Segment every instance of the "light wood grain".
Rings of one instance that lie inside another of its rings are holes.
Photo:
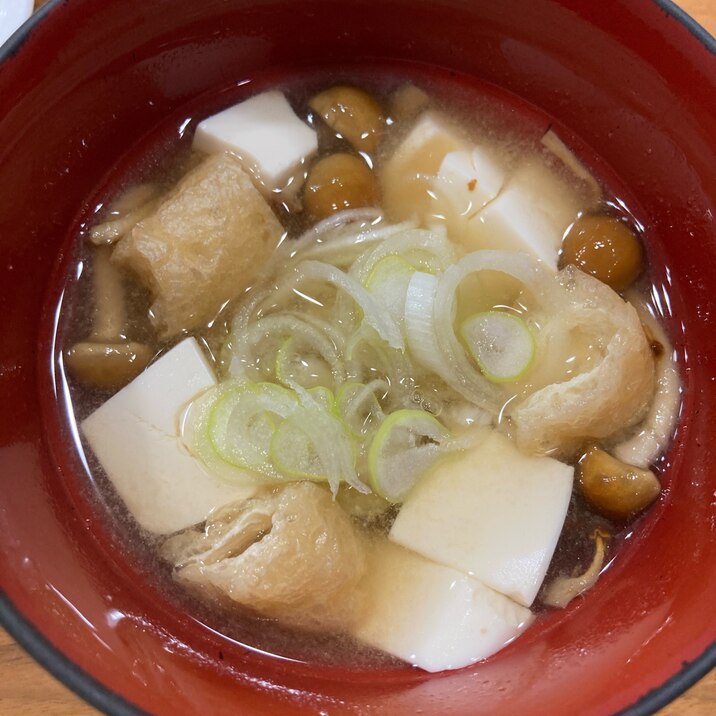
[[[710,34],[716,37],[716,0],[675,0],[675,3],[683,9],[699,22],[702,26],[710,32]]]
[[[4,631],[0,630],[0,714],[7,716],[88,716],[99,713],[78,698],[35,663]],[[685,694],[660,712],[660,716],[713,716],[716,712],[716,672],[713,672]],[[711,34],[716,36],[716,0],[681,0],[676,3],[699,21]],[[37,8],[47,0],[37,0]]]
[[[0,630],[0,713],[4,716],[39,716],[40,714],[54,716],[88,716],[99,713],[77,697],[38,665],[17,645],[5,631]]]

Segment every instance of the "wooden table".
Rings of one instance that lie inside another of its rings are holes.
[[[33,716],[37,715],[64,716],[88,716],[98,712],[83,702],[36,664],[4,631],[0,630],[0,713],[4,716]],[[713,672],[685,694],[660,712],[660,716],[711,716],[716,713],[716,672]],[[677,4],[687,11],[716,37],[716,0],[677,0]],[[47,0],[37,0],[36,6],[42,5]]]

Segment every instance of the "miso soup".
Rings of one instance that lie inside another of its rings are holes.
[[[443,75],[352,72],[300,77],[279,86],[222,93],[212,108],[197,111],[121,170],[77,241],[77,269],[68,277],[61,317],[63,344],[58,355],[90,475],[87,489],[138,565],[178,604],[227,637],[283,657],[365,667],[408,664],[430,671],[458,668],[487,658],[520,635],[539,615],[585,597],[618,550],[622,535],[661,495],[658,462],[669,445],[680,403],[680,381],[672,347],[650,301],[649,232],[606,179],[600,161],[537,111],[492,88],[472,86]]]

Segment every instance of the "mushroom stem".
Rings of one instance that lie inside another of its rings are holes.
[[[128,190],[116,201],[111,205],[107,220],[93,227],[89,234],[90,241],[96,245],[110,245],[117,242],[132,230],[137,223],[153,212],[158,203],[158,188],[151,184],[140,184]]]
[[[95,302],[95,307],[92,332],[88,339],[95,342],[114,342],[126,340],[124,333],[126,325],[126,312],[124,300],[124,291],[120,273],[110,260],[110,248],[102,247],[96,251],[93,267],[93,283]]]
[[[110,247],[101,247],[95,253],[93,265],[94,310],[92,331],[86,340],[79,342],[64,353],[65,364],[74,377],[85,383],[104,388],[116,388],[124,386],[135,377],[147,366],[153,355],[151,348],[143,344],[127,340],[125,333],[126,327],[126,312],[121,275],[110,261]]]
[[[597,582],[604,564],[606,553],[606,543],[610,535],[597,529],[592,536],[595,548],[594,556],[591,564],[587,570],[580,575],[571,577],[561,576],[555,579],[547,588],[541,601],[546,605],[561,608],[566,607],[569,602],[589,589]]]

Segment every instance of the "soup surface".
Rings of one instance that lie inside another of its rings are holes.
[[[137,146],[79,237],[61,311],[59,366],[68,386],[69,416],[87,467],[87,492],[135,561],[175,603],[233,640],[283,657],[369,667],[407,662],[430,671],[457,668],[490,656],[519,635],[540,613],[567,605],[594,585],[638,516],[660,496],[658,465],[673,432],[681,392],[673,352],[650,300],[648,223],[637,219],[597,158],[572,143],[536,111],[490,88],[467,87],[452,77],[354,74],[338,77],[321,74],[235,96],[228,91]]]

